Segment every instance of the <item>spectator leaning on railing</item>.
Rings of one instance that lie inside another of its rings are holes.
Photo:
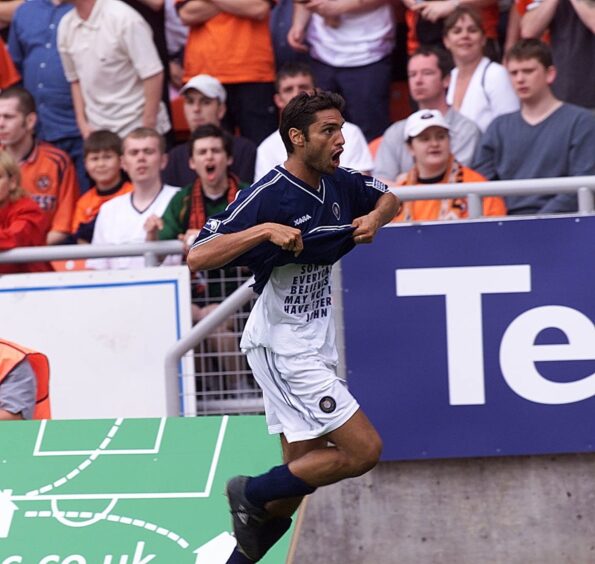
[[[486,179],[473,170],[460,164],[451,153],[449,135],[449,126],[439,110],[419,110],[407,119],[404,130],[404,135],[408,148],[414,159],[414,166],[400,184],[405,185],[482,182]],[[463,197],[435,200],[424,200],[404,202],[400,212],[393,221],[410,221],[463,219],[468,217],[468,208],[467,199]],[[506,207],[501,197],[485,197],[483,201],[483,216],[506,216]]]
[[[556,69],[553,64],[550,48],[538,39],[525,39],[514,45],[507,54],[506,63],[514,87],[521,101],[521,110],[495,119],[483,136],[474,159],[474,168],[491,180],[504,180],[595,175],[595,116],[587,110],[561,101],[552,93],[551,86],[556,77]],[[572,212],[577,210],[577,197],[573,194],[510,196],[506,198],[509,215]]]

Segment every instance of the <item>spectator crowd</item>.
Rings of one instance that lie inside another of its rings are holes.
[[[595,175],[595,79],[589,65],[595,60],[595,4],[578,0],[517,0],[511,5],[491,0],[265,0],[12,0],[0,6],[0,250],[35,245],[114,243],[176,238],[188,243],[212,213],[227,206],[238,191],[287,159],[277,127],[279,114],[295,94],[317,88],[339,92],[346,100],[343,166],[374,174],[390,186],[587,175]],[[578,204],[573,195],[485,198],[485,215],[575,212]],[[467,213],[465,199],[407,203],[396,220],[465,218]],[[400,71],[406,74],[409,98],[395,108],[393,86]],[[134,259],[88,260],[88,268],[123,268],[136,264]],[[4,265],[1,272],[49,269],[50,264]],[[390,122],[395,110],[409,118]]]

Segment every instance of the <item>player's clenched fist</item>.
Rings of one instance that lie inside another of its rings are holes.
[[[266,225],[268,230],[269,240],[274,244],[281,247],[283,250],[292,251],[296,257],[303,251],[303,243],[300,230],[289,226],[275,223],[267,223]]]
[[[372,212],[371,213],[354,219],[352,225],[356,228],[353,233],[353,239],[356,244],[371,243],[376,233],[380,227],[381,224],[376,213]]]

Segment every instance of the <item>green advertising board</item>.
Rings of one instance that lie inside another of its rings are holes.
[[[258,474],[281,462],[279,439],[268,435],[263,416],[224,417],[16,422],[3,422],[0,426],[0,564],[205,564],[224,564],[235,545],[224,487],[227,479],[236,474]],[[286,563],[292,530],[260,561],[266,564]]]

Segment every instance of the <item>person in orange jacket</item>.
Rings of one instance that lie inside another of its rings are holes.
[[[460,164],[450,150],[449,126],[440,111],[425,109],[414,113],[407,119],[404,130],[404,135],[407,146],[414,159],[414,167],[397,179],[397,185],[407,185],[451,183],[486,182],[485,177],[473,170]],[[432,200],[417,200],[405,202],[400,211],[393,221],[417,221],[463,219],[468,217],[468,208],[467,199],[458,197]],[[483,216],[506,216],[506,207],[503,199],[498,197],[485,197],[483,201]]]
[[[0,420],[51,419],[51,414],[49,394],[49,361],[45,355],[4,339],[0,339]]]

